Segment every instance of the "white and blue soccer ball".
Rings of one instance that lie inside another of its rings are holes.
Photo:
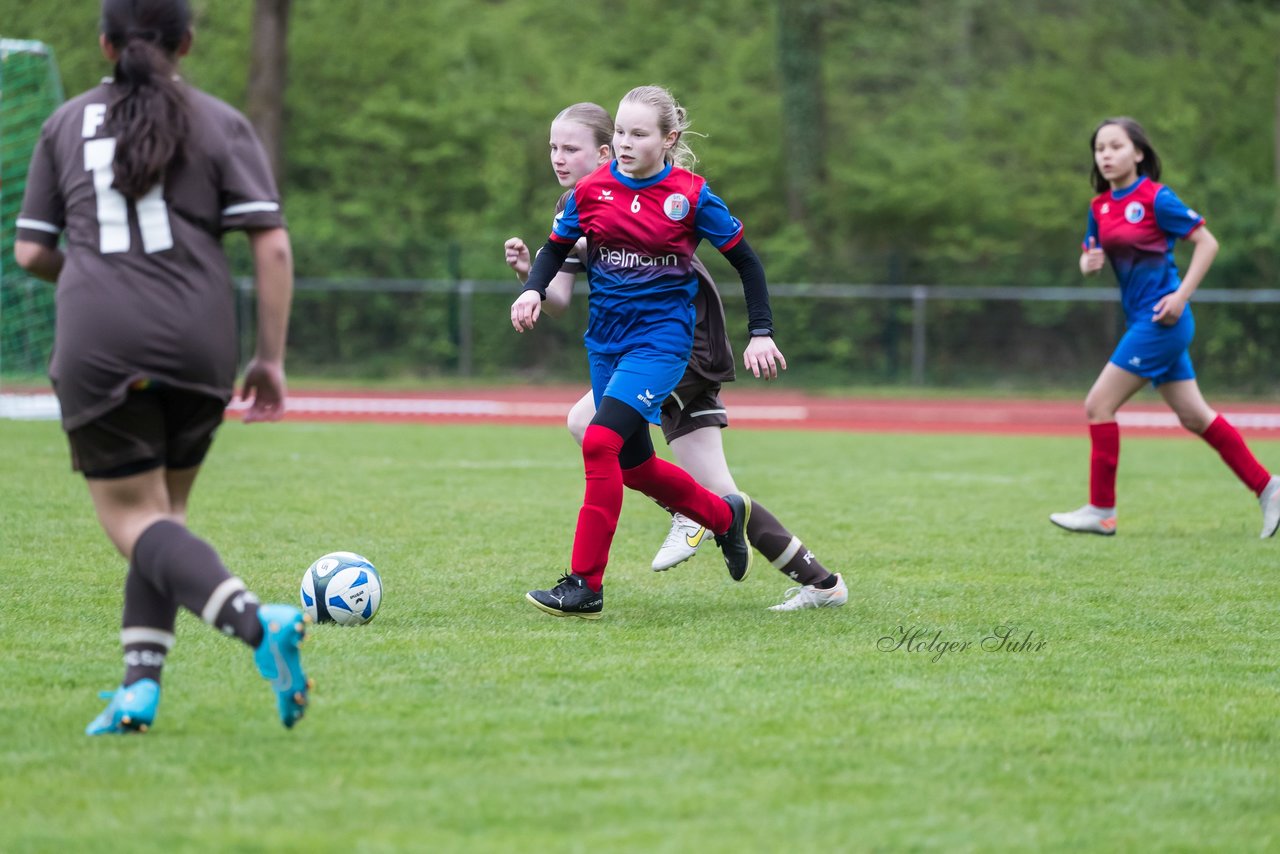
[[[301,600],[305,613],[316,623],[335,622],[343,626],[361,625],[370,621],[377,613],[382,597],[382,587],[380,575],[371,562],[360,555],[350,552],[332,552],[317,559],[305,572],[301,584]]]

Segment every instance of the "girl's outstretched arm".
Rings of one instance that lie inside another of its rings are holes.
[[[768,380],[776,378],[780,369],[786,370],[786,360],[773,339],[773,320],[763,265],[744,237],[723,255],[734,267],[741,278],[748,311],[748,328],[751,339],[744,351],[744,365],[756,377]]]

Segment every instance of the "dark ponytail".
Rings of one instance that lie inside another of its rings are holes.
[[[116,139],[113,167],[115,188],[129,199],[137,199],[162,182],[169,167],[181,159],[189,127],[184,86],[175,79],[177,51],[189,33],[191,15],[187,0],[103,0],[101,32],[117,52],[114,80],[118,94],[108,110],[106,128]]]

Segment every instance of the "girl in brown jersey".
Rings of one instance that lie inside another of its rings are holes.
[[[220,237],[231,229],[249,233],[258,290],[257,352],[245,371],[243,396],[251,401],[245,421],[277,421],[284,411],[283,353],[292,289],[292,257],[273,177],[260,144],[245,118],[229,106],[183,82],[176,64],[193,44],[188,0],[103,0],[99,44],[115,73],[101,84],[65,103],[46,123],[32,158],[14,249],[17,262],[37,276],[58,283],[55,346],[50,370],[75,470],[83,472],[100,524],[127,562],[121,635],[125,676],[105,710],[85,729],[91,735],[146,731],[157,714],[162,666],[173,643],[177,609],[183,606],[214,627],[245,642],[276,696],[281,721],[290,728],[302,717],[309,690],[297,650],[306,628],[298,608],[282,605],[263,605],[227,570],[212,547],[186,529],[186,509],[193,483],[234,390],[236,343],[233,291]]]
[[[679,465],[709,490],[721,495],[738,492],[725,456],[720,430],[728,425],[727,413],[719,396],[722,382],[734,379],[732,350],[726,335],[723,306],[710,273],[699,263],[694,263],[699,280],[698,309],[693,354],[683,379],[661,409],[661,427]],[[847,587],[841,576],[827,571],[808,548],[776,519],[756,498],[747,525],[747,540],[781,572],[799,583],[774,610],[786,611],[843,605],[847,600]],[[614,122],[606,109],[594,103],[581,103],[565,108],[552,122],[550,134],[550,160],[560,186],[571,189],[578,181],[611,159]],[[693,556],[707,532],[701,525],[679,513],[673,513],[671,530],[651,565],[654,571],[664,571]],[[548,287],[542,308],[557,316],[570,304],[576,275],[584,263],[574,252]],[[596,410],[590,389],[573,407],[568,416],[568,430],[579,445]],[[522,282],[527,278],[531,259],[524,240],[512,237],[505,244],[506,260]]]

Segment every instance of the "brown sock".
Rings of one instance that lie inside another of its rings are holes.
[[[751,514],[747,525],[747,539],[779,571],[803,585],[812,585],[823,581],[832,575],[804,545],[801,541],[789,532],[766,508],[753,498]]]
[[[255,648],[262,642],[263,630],[257,616],[258,600],[245,587],[243,582],[230,574],[213,548],[177,522],[163,520],[153,524],[140,536],[134,547],[133,568],[163,596],[194,613],[207,623]]]
[[[177,605],[161,594],[131,565],[125,580],[121,641],[124,653],[125,672],[122,685],[127,686],[146,678],[160,682],[166,655],[173,645]]]

